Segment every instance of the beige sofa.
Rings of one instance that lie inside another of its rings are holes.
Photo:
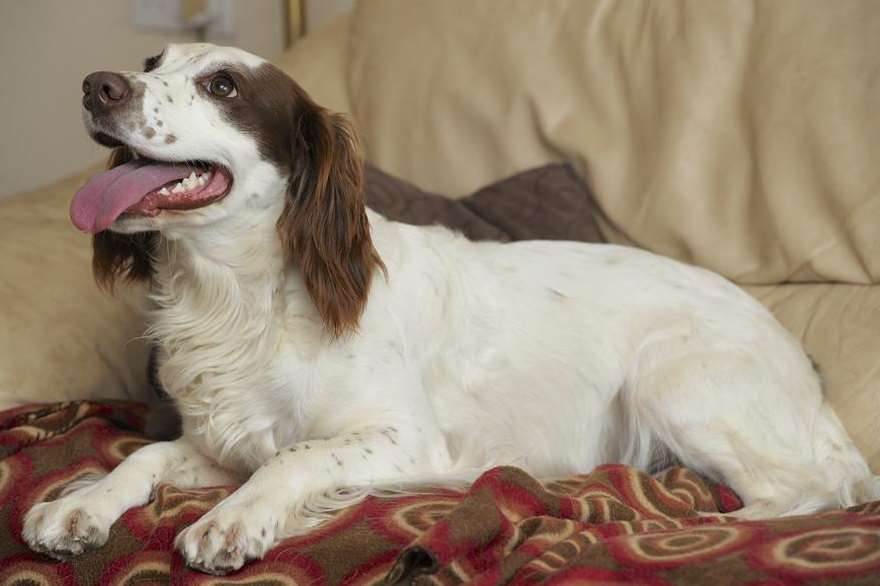
[[[278,62],[323,104],[351,114],[360,130],[368,158],[381,168],[432,191],[458,196],[520,170],[553,161],[571,161],[591,186],[606,216],[601,231],[608,241],[639,246],[713,269],[747,287],[802,339],[821,369],[829,398],[876,472],[880,472],[880,141],[880,13],[874,0],[747,2],[510,1],[504,2],[375,0],[360,2],[353,13],[301,41]],[[145,398],[142,306],[145,292],[130,290],[112,299],[97,291],[89,279],[89,239],[76,233],[67,221],[67,202],[85,174],[0,203],[0,405],[88,397]]]

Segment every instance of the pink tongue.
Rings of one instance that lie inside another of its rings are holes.
[[[70,207],[70,217],[73,223],[80,231],[96,233],[106,229],[126,210],[139,202],[148,194],[159,189],[165,184],[185,178],[198,169],[192,166],[168,164],[138,159],[93,176],[75,195]]]

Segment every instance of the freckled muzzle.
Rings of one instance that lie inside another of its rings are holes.
[[[124,74],[102,71],[90,74],[83,80],[82,87],[83,92],[82,103],[92,138],[101,145],[111,147],[121,146],[123,142],[117,138],[119,129],[127,125],[144,126],[144,117],[141,111],[145,86],[141,82]]]
[[[127,104],[132,94],[131,88],[127,80],[121,75],[111,72],[102,71],[90,74],[84,80],[82,85],[83,95],[82,101],[84,108],[95,116],[102,116]]]
[[[226,168],[210,162],[188,159],[184,161],[158,160],[141,155],[133,160],[108,171],[95,175],[75,195],[70,207],[70,217],[76,227],[87,232],[96,233],[107,229],[120,217],[154,217],[165,211],[181,212],[206,206],[224,197],[232,186],[232,176]],[[104,146],[127,146],[137,154],[137,149],[125,143],[125,138],[138,129],[147,140],[153,139],[157,133],[155,129],[147,125],[143,110],[144,83],[132,75],[107,72],[96,72],[86,77],[83,83],[83,106],[86,111],[86,123],[92,138]],[[163,138],[166,145],[176,141],[175,135],[169,133]]]

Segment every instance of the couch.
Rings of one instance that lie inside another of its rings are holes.
[[[711,269],[744,286],[801,339],[820,370],[828,398],[876,474],[880,470],[880,218],[880,12],[872,0],[743,2],[510,1],[505,2],[375,0],[358,2],[353,12],[301,40],[277,62],[323,105],[349,114],[358,128],[367,159],[379,169],[430,191],[457,198],[518,172],[552,163],[567,163],[593,193],[600,240],[636,246]],[[70,196],[94,168],[40,190],[0,201],[0,409],[40,402],[105,399],[151,401],[146,378],[147,346],[138,338],[144,329],[145,290],[129,288],[110,298],[90,281],[90,242],[69,225],[66,211]]]

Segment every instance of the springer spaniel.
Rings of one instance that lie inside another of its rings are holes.
[[[140,72],[93,73],[84,80],[83,117],[92,138],[115,149],[111,169],[92,178],[73,198],[70,217],[79,229],[93,234],[96,280],[109,287],[121,279],[150,279],[156,308],[149,333],[161,347],[159,378],[182,414],[183,436],[137,450],[106,476],[51,502],[34,505],[24,519],[23,537],[33,549],[61,559],[104,544],[111,524],[129,508],[145,504],[162,481],[188,487],[244,482],[236,492],[177,536],[176,545],[189,566],[220,575],[263,555],[282,538],[310,527],[369,493],[467,481],[492,465],[516,464],[541,477],[574,474],[611,460],[649,469],[668,457],[730,484],[747,503],[739,517],[777,516],[849,505],[880,497],[880,477],[874,477],[823,396],[818,377],[802,347],[759,303],[717,274],[636,249],[570,242],[473,243],[448,230],[393,223],[364,208],[362,170],[353,130],[343,118],[320,107],[290,78],[260,58],[231,47],[170,45]]]

